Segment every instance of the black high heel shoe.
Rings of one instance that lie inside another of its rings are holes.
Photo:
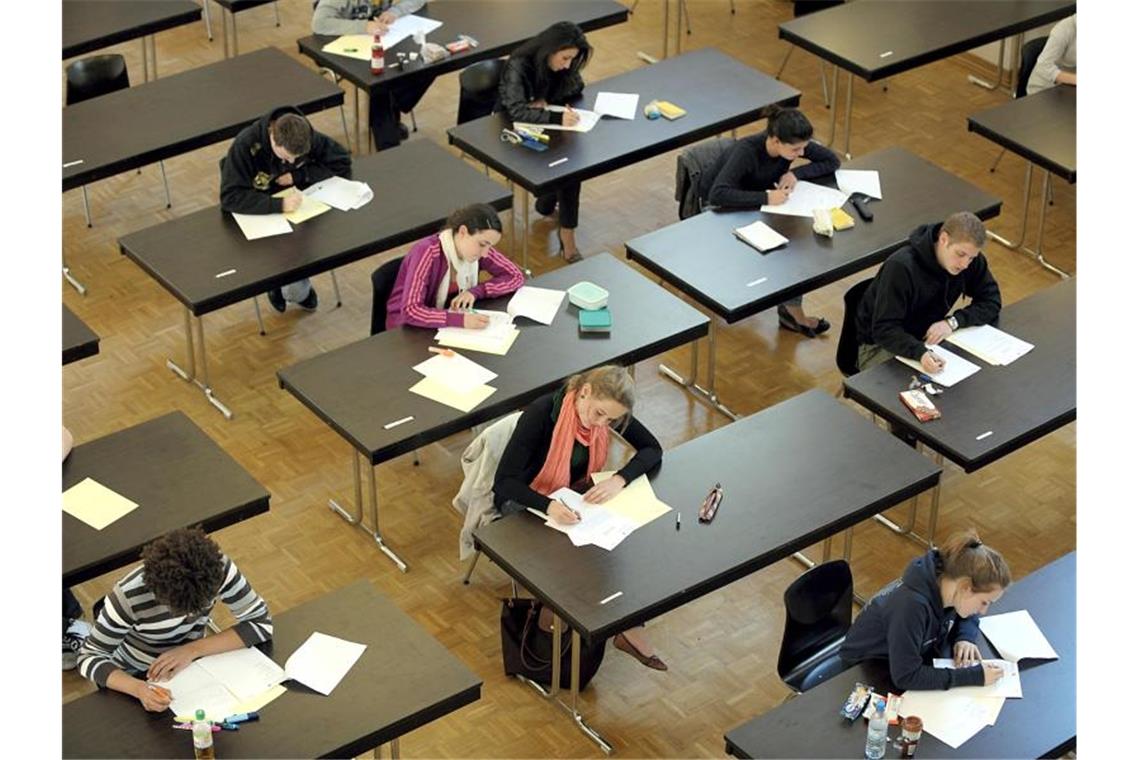
[[[559,239],[559,256],[567,263],[574,263],[582,261],[583,259],[580,251],[575,251],[568,259],[564,254],[564,244],[560,237]]]

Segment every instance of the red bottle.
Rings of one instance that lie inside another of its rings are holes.
[[[371,50],[371,58],[370,67],[372,75],[377,76],[384,73],[384,50],[380,33],[374,34]]]

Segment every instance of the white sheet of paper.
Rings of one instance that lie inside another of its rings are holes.
[[[436,354],[412,368],[423,375],[446,385],[460,392],[469,391],[478,386],[484,385],[497,377],[496,373],[457,353],[450,356]]]
[[[360,181],[353,181],[337,176],[333,176],[308,187],[303,192],[306,196],[320,201],[341,211],[348,211],[360,208],[373,198],[373,191],[367,183]]]
[[[945,362],[943,369],[938,373],[929,375],[936,383],[945,387],[950,387],[974,374],[980,370],[979,366],[938,346],[927,345],[927,349],[933,352]],[[897,360],[925,374],[920,362],[903,357],[895,356]]]
[[[193,716],[199,708],[205,711],[207,719],[219,721],[232,714],[238,701],[230,691],[212,675],[195,661],[182,670],[171,679],[155,684],[171,691],[172,699],[169,709],[176,715],[186,715]]]
[[[608,551],[614,548],[638,527],[635,522],[600,505],[587,504],[581,495],[568,488],[562,488],[549,495],[551,499],[559,499],[567,506],[580,514],[581,520],[574,524],[564,524],[556,522],[553,518],[547,517],[547,526],[566,534],[575,546],[594,544]]]
[[[509,350],[518,336],[520,331],[512,326],[507,332],[501,336],[483,331],[449,327],[438,329],[435,338],[440,345],[455,348],[498,355],[505,355]]]
[[[286,679],[284,670],[254,646],[240,649],[200,658],[195,663],[225,687],[239,701],[250,700]]]
[[[327,696],[331,693],[365,651],[368,645],[351,642],[315,631],[287,660],[285,670],[288,678],[299,682]]]
[[[1034,345],[989,325],[983,325],[963,328],[954,332],[945,339],[992,365],[1004,366],[1010,364],[1033,349]]]
[[[786,201],[779,205],[763,205],[760,211],[776,214],[798,216],[812,218],[814,208],[828,209],[841,207],[847,200],[849,193],[838,190],[804,180],[799,180]]]
[[[1004,660],[989,659],[982,662],[1001,666],[1005,674],[996,682],[987,686],[965,686],[955,687],[955,692],[973,697],[990,698],[1023,698],[1018,666],[1015,662]],[[934,658],[932,664],[934,668],[951,669],[955,667],[952,659],[946,658]]]
[[[1023,658],[1046,659],[1057,659],[1058,655],[1026,609],[1012,612],[980,617],[979,625],[982,632],[1004,658],[1015,662]]]
[[[387,50],[393,47],[404,39],[411,37],[417,32],[422,31],[425,36],[443,25],[442,21],[409,14],[398,18],[389,26],[388,31],[381,37],[383,46]]]
[[[632,93],[598,92],[593,111],[601,115],[607,115],[629,120],[635,119],[640,94]]]
[[[293,229],[282,213],[266,214],[242,214],[230,212],[248,241],[276,235],[292,233]]]
[[[875,170],[848,170],[840,169],[835,172],[837,185],[839,189],[849,194],[856,193],[862,193],[876,199],[882,199],[879,171]]]
[[[523,316],[547,325],[552,324],[565,296],[565,291],[529,286],[522,286],[512,297],[507,306],[507,313],[513,318]]]
[[[959,689],[944,691],[939,690],[929,691],[912,690],[904,693],[900,715],[920,715],[923,720],[923,729],[955,749],[989,724],[993,706],[988,704],[996,699],[977,699],[961,694]]]
[[[591,131],[602,116],[597,112],[575,108],[575,112],[579,115],[579,122],[573,126],[564,126],[560,124],[531,124],[523,122],[514,122],[515,130],[520,127],[543,130],[586,132]],[[563,106],[547,106],[546,110],[559,113],[567,109]]]
[[[93,479],[88,477],[73,486],[62,494],[62,510],[84,522],[96,530],[102,530],[138,507],[139,505]]]
[[[734,229],[734,234],[744,242],[753,247],[763,252],[771,250],[789,242],[787,238],[777,232],[762,221],[758,220],[743,227]]]

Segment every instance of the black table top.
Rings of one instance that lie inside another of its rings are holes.
[[[1076,121],[1077,99],[1076,88],[1061,85],[970,115],[967,120],[968,130],[977,133],[1072,183],[1076,181]]]
[[[215,733],[214,744],[218,757],[267,758],[296,757],[355,757],[480,699],[482,681],[442,645],[366,581],[360,581],[273,616],[274,638],[266,653],[283,668],[288,657],[316,631],[366,645],[367,649],[329,696],[322,695],[294,681],[286,681],[287,692],[260,710],[261,720],[243,725],[240,731]],[[189,732],[172,730],[170,712],[147,713],[133,697],[107,690],[84,697],[63,706],[63,758],[128,757],[194,757]]]
[[[236,13],[277,1],[275,0],[213,0],[224,8],[232,13]]]
[[[590,133],[550,130],[549,151],[538,152],[500,140],[501,129],[513,125],[506,113],[495,114],[448,129],[449,142],[538,195],[567,182],[583,181],[762,118],[773,105],[795,106],[799,101],[799,91],[710,47],[678,56],[588,85],[576,106],[592,110],[598,91],[639,93],[639,110],[653,99],[667,100],[687,110],[688,114],[674,121],[664,119],[650,120],[639,113],[633,121],[603,117]],[[563,158],[570,159],[554,167],[549,164]]]
[[[62,0],[62,58],[66,59],[122,42],[149,35],[198,20],[202,14],[202,7],[191,0]]]
[[[322,48],[338,36],[314,35],[297,40],[299,51],[321,66],[329,68],[358,87],[371,93],[385,90],[396,82],[411,82],[461,69],[480,60],[507,55],[516,47],[557,21],[573,21],[587,32],[625,22],[629,14],[626,6],[612,0],[544,0],[540,2],[519,2],[515,0],[432,0],[415,14],[441,21],[444,25],[428,35],[427,40],[442,45],[464,34],[478,41],[479,46],[428,65],[420,59],[401,68],[394,67],[397,52],[419,52],[411,37],[385,51],[385,73],[374,77],[370,71],[370,62],[322,52]]]
[[[942,346],[980,366],[981,370],[932,399],[944,416],[926,423],[919,423],[897,396],[907,388],[915,370],[893,359],[844,380],[846,394],[873,412],[909,429],[923,442],[969,472],[985,466],[1076,419],[1076,324],[1076,282],[1069,279],[1004,308],[995,326],[1036,346],[1009,366],[993,366],[955,346],[944,342]]]
[[[84,358],[95,355],[99,352],[99,336],[95,333],[80,319],[64,305],[62,309],[62,329],[63,339],[62,362],[65,365]]]
[[[200,524],[208,533],[268,511],[270,496],[247,472],[181,412],[175,412],[75,447],[62,465],[62,486],[65,490],[89,477],[140,505],[101,531],[64,512],[62,516],[63,540],[63,585],[72,586],[135,560],[146,543],[171,530]]]
[[[984,219],[998,215],[1002,201],[904,149],[891,147],[862,156],[844,165],[844,169],[878,169],[884,200],[869,202],[875,219],[864,223],[850,207],[856,226],[827,239],[812,232],[812,219],[753,211],[705,212],[626,242],[626,255],[730,323],[743,319],[868,267],[879,264],[904,243],[917,225],[944,219],[954,211],[971,210]],[[790,240],[787,245],[764,254],[736,238],[732,230],[760,219]],[[834,177],[812,179],[816,183],[834,186]]]
[[[235,136],[240,130],[281,104],[293,104],[308,114],[343,103],[344,93],[338,86],[274,48],[266,48],[64,107],[62,117],[63,163],[82,160],[79,164],[62,169],[64,191]]]
[[[806,15],[779,25],[779,37],[868,81],[879,80],[1061,19],[1076,12],[1076,2],[1069,0],[941,0],[937,2],[898,2],[894,0],[862,0]]]
[[[919,743],[918,757],[988,758],[1057,757],[1073,748],[1076,740],[1076,552],[1070,553],[1012,584],[990,610],[989,615],[1027,609],[1058,654],[1058,661],[1022,660],[1019,668],[1024,697],[1005,701],[995,727],[986,727],[955,750],[925,731]],[[872,686],[880,694],[893,690],[885,660],[862,662],[794,699],[726,733],[726,752],[739,758],[860,757],[866,741],[866,721],[848,722],[839,716],[839,709],[857,680]],[[980,645],[984,657],[999,657],[984,638]],[[889,740],[894,741],[898,728],[890,728]]]
[[[129,234],[119,240],[120,249],[198,317],[300,278],[311,276],[412,241],[438,230],[452,210],[473,203],[487,203],[501,210],[511,208],[511,192],[428,139],[416,139],[395,148],[354,160],[353,179],[369,183],[376,197],[363,208],[347,212],[334,209],[294,227],[290,234],[248,241],[231,215],[214,206]],[[220,278],[215,275],[233,269],[238,271]],[[396,192],[393,178],[399,178]]]
[[[707,335],[708,318],[605,252],[533,279],[530,286],[564,289],[586,279],[611,292],[609,306],[613,319],[612,333],[579,335],[577,309],[565,297],[561,311],[549,327],[520,318],[521,333],[505,357],[467,350],[460,353],[500,375],[489,384],[498,390],[469,414],[407,391],[423,377],[411,368],[432,355],[426,349],[434,344],[434,329],[405,328],[384,332],[299,363],[278,372],[279,383],[375,465],[522,407],[545,392],[552,391],[572,374],[607,363],[630,364]],[[480,307],[505,310],[507,298],[479,303]],[[383,425],[414,414],[414,420],[385,431]]]
[[[610,553],[596,546],[574,547],[568,538],[524,511],[476,530],[475,543],[500,567],[553,609],[586,639],[602,639],[664,613],[782,559],[937,484],[941,469],[817,388],[666,451],[661,468],[650,477],[657,497],[682,513],[682,528],[678,532],[672,512],[635,531]],[[697,522],[697,510],[711,486],[719,480],[726,494],[714,521],[706,526]],[[623,595],[603,605],[599,602],[620,590]]]

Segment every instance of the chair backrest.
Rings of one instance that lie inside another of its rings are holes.
[[[786,619],[776,671],[782,678],[795,669],[844,637],[851,626],[852,614],[853,580],[849,564],[843,560],[834,560],[811,568],[790,584],[784,595]]]
[[[497,99],[499,82],[506,61],[502,59],[488,59],[467,66],[460,74],[460,94],[457,118],[457,125],[491,114]]]
[[[66,72],[67,83],[66,92],[66,104],[70,105],[130,87],[129,77],[124,57],[117,54],[108,54],[89,57],[75,61],[68,66]]]
[[[856,316],[859,304],[873,279],[869,278],[857,283],[847,290],[844,296],[844,316],[836,353],[836,363],[838,368],[844,376],[850,376],[858,373],[858,342],[856,328]]]
[[[386,330],[387,304],[398,276],[403,256],[381,264],[371,275],[373,293],[370,336]]]
[[[1015,93],[1016,98],[1026,97],[1028,80],[1046,42],[1048,37],[1039,37],[1028,41],[1022,45],[1017,83]]]

